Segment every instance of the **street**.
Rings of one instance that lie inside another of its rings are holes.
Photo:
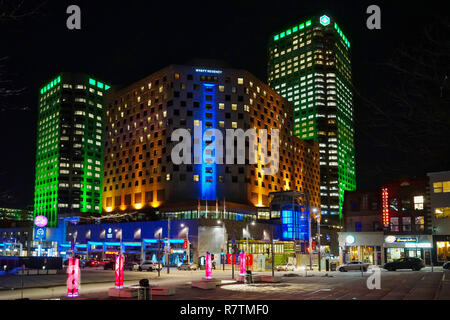
[[[161,277],[157,278],[157,272],[125,271],[125,286],[136,285],[140,279],[147,278],[152,285],[176,287],[176,294],[172,296],[154,296],[153,300],[200,300],[204,299],[257,300],[353,300],[430,300],[437,299],[446,300],[450,299],[450,286],[449,281],[441,281],[443,276],[442,269],[435,266],[433,273],[429,267],[419,271],[401,270],[392,273],[381,269],[381,289],[368,290],[366,283],[367,279],[371,274],[370,270],[362,276],[360,272],[328,272],[308,271],[306,278],[304,271],[292,272],[275,272],[283,280],[279,283],[265,283],[245,284],[231,282],[213,290],[204,290],[190,287],[190,282],[201,280],[204,275],[204,271],[179,271],[173,268],[168,275],[165,268],[161,273]],[[67,276],[63,274],[54,275],[24,276],[24,284],[23,297],[31,299],[62,299],[67,291],[66,286]],[[110,299],[106,291],[114,285],[114,272],[110,270],[104,270],[87,268],[82,270],[80,290],[81,295],[80,299]],[[17,299],[22,298],[21,281],[21,276],[0,276],[0,300]],[[231,280],[231,270],[214,270],[213,275],[216,279]],[[271,275],[271,272],[258,272],[257,274]]]

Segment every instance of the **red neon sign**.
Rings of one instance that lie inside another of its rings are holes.
[[[68,283],[67,281],[68,292],[67,296],[71,297],[75,297],[79,295],[79,259],[77,258],[69,258],[68,273]]]
[[[388,190],[387,188],[383,188],[382,191],[382,216],[383,224],[386,226],[388,226],[390,221],[389,220],[389,203],[388,199],[389,197]]]
[[[118,288],[123,288],[124,270],[124,257],[123,255],[119,255],[115,257],[115,287]]]

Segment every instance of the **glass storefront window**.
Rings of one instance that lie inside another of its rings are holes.
[[[359,253],[358,246],[353,246],[349,248],[350,260],[351,261],[359,261]]]
[[[362,262],[372,264],[374,264],[374,248],[371,246],[361,246],[361,248]]]
[[[436,242],[437,252],[437,260],[442,262],[450,260],[450,242],[448,241],[438,241]]]
[[[391,262],[398,259],[404,258],[405,256],[404,248],[387,248],[387,262]]]

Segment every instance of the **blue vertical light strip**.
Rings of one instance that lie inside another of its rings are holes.
[[[214,153],[209,156],[203,154],[200,178],[201,184],[201,200],[216,200],[216,195],[217,173],[215,160],[215,155]],[[208,130],[207,123],[212,123],[211,129],[217,128],[216,121],[216,85],[204,83],[202,86],[202,100],[201,104],[202,112],[202,129],[203,135]],[[202,154],[206,147],[206,143],[202,138]],[[212,107],[209,111],[206,107],[207,104],[211,104]],[[206,113],[212,114],[212,118],[206,118]],[[211,96],[212,100],[206,100],[206,96]],[[214,163],[207,163],[208,159],[212,159]]]

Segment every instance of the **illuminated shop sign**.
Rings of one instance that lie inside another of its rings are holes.
[[[389,197],[387,188],[383,188],[382,191],[382,218],[384,226],[388,226],[390,221],[389,220],[389,210],[388,197]]]
[[[392,236],[388,236],[385,238],[385,242],[388,243],[404,243],[408,242],[409,243],[414,242],[418,242],[417,238],[415,237],[400,237]]]
[[[38,227],[45,227],[48,223],[48,218],[44,216],[40,215],[38,216],[36,216],[34,220],[34,224]]]
[[[39,227],[34,229],[34,240],[40,241],[45,240],[46,240],[46,228],[42,227]]]
[[[405,248],[432,248],[432,243],[405,243]]]
[[[355,241],[356,240],[354,236],[352,235],[347,235],[346,239],[345,240],[346,243],[349,244],[353,244]]]
[[[197,68],[196,67],[195,72],[204,73],[221,74],[222,72],[222,70],[205,69],[201,68]]]

